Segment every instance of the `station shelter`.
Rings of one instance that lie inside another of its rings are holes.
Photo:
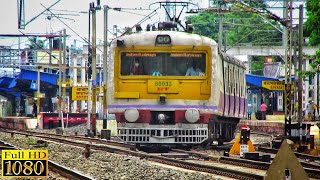
[[[0,116],[32,116],[37,112],[37,100],[36,102],[38,87],[38,72],[33,70],[21,69],[20,73],[14,77],[9,77],[5,76],[0,78]],[[58,85],[59,77],[58,73],[51,73],[40,71],[40,91],[41,95],[40,108],[40,112],[55,112],[57,108],[57,100],[59,84]],[[66,91],[67,101],[68,107],[70,106],[71,96],[71,88],[67,86]],[[100,80],[99,74],[97,74],[97,78],[96,83],[99,84]],[[67,81],[71,77],[67,74]],[[103,81],[102,77],[100,81]]]
[[[247,92],[247,104],[251,104],[253,114],[260,110],[260,106],[263,101],[267,106],[267,115],[278,114],[283,114],[284,112],[284,81],[278,78],[276,78],[261,76],[250,74],[246,74]]]

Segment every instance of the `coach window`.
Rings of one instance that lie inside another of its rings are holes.
[[[196,62],[197,66],[201,72],[205,75],[206,69],[206,53],[198,53],[194,52],[190,53],[184,52],[174,52],[170,53],[166,52],[122,52],[121,57],[120,74],[124,76],[140,75],[155,76],[183,76],[185,77],[187,69],[192,62]]]
[[[229,93],[229,80],[228,82],[229,78],[228,68],[226,65],[225,69],[224,73],[225,72],[224,80],[225,84],[226,93]]]
[[[243,90],[244,87],[246,87],[245,83],[244,85],[244,80],[245,76],[244,78],[244,73],[242,69],[240,70],[241,72],[240,80],[241,82],[241,86],[242,84],[241,89]],[[241,95],[243,98],[245,94],[245,91],[242,91]]]
[[[243,79],[242,75],[242,71],[240,68],[239,72],[240,76],[239,74],[240,88],[240,95],[242,98],[243,94],[243,90],[242,92],[243,84]]]
[[[239,96],[239,77],[238,68],[239,67],[235,66],[235,87],[236,91],[235,92],[236,96]]]
[[[237,87],[238,89],[237,94],[240,98],[241,93],[240,95],[240,88],[241,84],[240,79],[241,79],[240,76],[240,70],[238,65],[237,67]]]
[[[233,66],[229,67],[229,81],[230,95],[233,95],[233,81],[234,83],[233,74],[232,67]]]

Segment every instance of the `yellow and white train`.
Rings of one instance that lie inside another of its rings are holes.
[[[217,139],[220,143],[232,140],[239,120],[245,116],[246,93],[245,70],[244,64],[232,56],[220,52],[217,44],[214,40],[200,35],[184,32],[164,30],[139,32],[119,37],[111,42],[110,49],[111,60],[108,64],[108,100],[108,111],[115,114],[118,125],[118,135],[123,141],[140,145],[148,145],[152,144],[189,146],[210,143]]]

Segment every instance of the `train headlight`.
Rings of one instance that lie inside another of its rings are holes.
[[[124,115],[126,120],[130,122],[135,122],[139,117],[139,111],[137,109],[133,108],[129,109],[126,109]]]
[[[187,121],[191,123],[195,123],[197,120],[198,122],[198,120],[200,116],[200,114],[198,110],[194,108],[189,108],[191,109],[187,109],[187,111],[185,113],[185,117]]]

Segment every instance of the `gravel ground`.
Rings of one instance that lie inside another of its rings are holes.
[[[87,174],[97,179],[200,179],[198,180],[207,179],[219,179],[212,175],[203,173],[180,171],[155,165],[147,160],[135,157],[115,154],[99,151],[92,151],[91,155],[87,160],[83,155],[83,148],[76,147],[52,142],[50,142],[48,147],[50,160],[52,160],[63,165],[79,171],[84,174]],[[11,143],[25,149],[34,149],[31,144],[35,142],[35,138],[31,137],[26,138],[26,136],[16,135],[12,139],[9,134],[0,133],[0,139]],[[69,130],[79,130],[80,126],[79,126]]]
[[[37,180],[67,180],[69,179],[65,178],[62,177],[58,174],[54,172],[50,172],[49,170],[48,177],[46,178],[37,178]],[[27,180],[27,178],[4,178],[7,180],[15,179],[16,180]],[[0,174],[2,174],[2,172],[0,169]],[[0,161],[0,165],[2,166],[2,164]]]
[[[67,135],[73,135],[77,132],[78,135],[83,135],[87,134],[86,124],[85,126],[85,124],[81,124],[81,125],[65,128],[64,129],[64,134]],[[56,133],[56,129],[44,129],[39,131],[42,131],[40,132],[51,133]],[[97,134],[100,134],[100,132],[97,132]],[[39,130],[34,130],[37,131]]]
[[[271,143],[272,139],[272,137],[270,136],[265,135],[261,134],[256,134],[252,133],[251,135],[250,133],[250,138],[252,142],[254,145],[258,144],[267,143]]]

